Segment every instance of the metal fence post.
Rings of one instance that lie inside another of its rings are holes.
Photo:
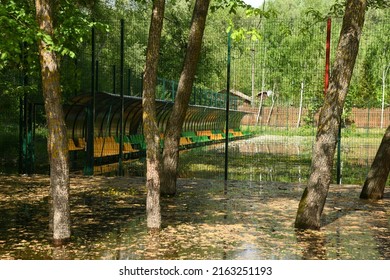
[[[228,154],[229,148],[228,150],[229,142],[229,136],[228,138],[229,132],[229,108],[230,82],[231,61],[231,32],[229,32],[228,35],[228,39],[227,46],[228,44],[227,59],[227,77],[226,98],[226,117],[225,130],[226,128],[225,135],[225,169],[224,178],[226,182],[228,179]]]
[[[112,79],[113,86],[112,84],[113,88],[112,86],[113,92],[113,94],[116,94],[116,65],[113,65],[112,68],[112,72],[113,78],[112,76],[113,80]]]
[[[121,19],[120,24],[121,24],[120,43],[120,91],[121,107],[120,116],[119,147],[119,155],[118,170],[119,176],[123,176],[123,141],[124,137],[123,132],[123,128],[124,106],[124,19]]]
[[[91,49],[91,100],[86,108],[87,112],[86,113],[87,117],[86,140],[87,145],[86,146],[86,163],[84,167],[84,175],[94,175],[94,132],[95,110],[95,96],[96,92],[95,87],[95,46],[95,29],[96,28],[92,27]]]

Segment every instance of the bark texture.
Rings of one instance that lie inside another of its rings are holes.
[[[345,12],[336,55],[329,86],[325,97],[324,104],[320,112],[319,121],[313,152],[311,168],[311,173],[305,190],[300,201],[295,222],[295,227],[299,229],[319,229],[321,225],[321,216],[326,200],[331,179],[334,155],[337,143],[338,130],[345,100],[359,48],[359,43],[364,22],[366,6],[367,4],[366,0],[347,0],[346,5]]]
[[[71,235],[70,224],[69,191],[69,164],[67,142],[67,133],[61,101],[60,74],[59,75],[58,61],[56,55],[44,41],[40,39],[39,46],[39,52],[41,68],[42,84],[44,103],[48,129],[48,140],[47,144],[50,167],[50,185],[51,215],[51,227],[53,231],[53,240],[55,245],[60,245],[68,241]],[[36,8],[36,17],[40,30],[49,36],[53,36],[53,27],[52,14],[49,0],[35,0]]]
[[[383,197],[387,179],[390,171],[390,125],[386,130],[373,162],[362,189],[360,196],[360,198],[365,199],[382,199]]]
[[[182,127],[188,107],[200,54],[206,21],[210,0],[197,0],[194,8],[191,27],[186,55],[178,86],[177,93],[173,108],[167,126],[164,139],[163,162],[163,169],[161,177],[161,193],[165,195],[174,195],[176,192],[177,170],[179,157],[179,143]]]
[[[147,198],[146,202],[147,222],[148,229],[153,230],[157,230],[161,228],[160,186],[160,169],[161,157],[159,143],[159,136],[158,125],[156,117],[156,111],[155,96],[157,81],[157,71],[160,45],[160,41],[163,24],[163,19],[165,7],[165,0],[154,0],[148,42],[146,58],[146,64],[143,83],[143,98],[142,102],[143,108],[143,128],[147,146],[146,153],[146,165],[147,171],[146,176]]]

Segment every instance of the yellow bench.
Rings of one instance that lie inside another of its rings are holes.
[[[76,146],[72,138],[69,138],[68,141],[68,150],[71,151],[78,151],[85,150],[83,149],[85,148]]]

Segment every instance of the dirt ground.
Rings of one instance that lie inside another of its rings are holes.
[[[386,188],[385,199],[378,201],[365,201],[358,199],[361,186],[349,185],[331,185],[323,216],[323,225],[321,231],[296,232],[293,227],[296,210],[305,185],[298,184],[239,181],[227,181],[179,179],[178,194],[174,197],[162,199],[163,228],[159,234],[151,235],[146,231],[145,212],[145,198],[146,192],[144,178],[136,177],[71,177],[71,200],[72,236],[70,244],[60,248],[52,248],[49,228],[48,209],[49,178],[45,176],[24,177],[0,175],[0,259],[206,259],[376,259],[390,259],[390,191]]]

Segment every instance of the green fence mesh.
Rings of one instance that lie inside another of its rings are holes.
[[[242,180],[304,182],[309,176],[312,146],[315,138],[317,116],[323,100],[324,88],[326,22],[310,23],[280,19],[262,19],[262,22],[247,20],[246,28],[256,27],[260,36],[255,39],[245,36],[239,40],[235,36],[231,46],[231,70],[230,83],[231,109],[246,112],[241,124],[241,132],[249,132],[252,137],[230,142],[229,149],[229,179]],[[390,124],[387,91],[388,62],[389,30],[385,28],[383,20],[369,21],[364,30],[360,50],[343,115],[340,160],[335,157],[335,168],[339,163],[342,183],[363,183],[385,129]],[[120,94],[122,90],[125,96],[141,97],[142,87],[142,72],[144,68],[149,20],[149,14],[145,11],[144,21],[140,21],[140,17],[130,13],[122,21],[119,17],[105,23],[107,28],[95,28],[94,84],[96,92]],[[194,106],[225,108],[225,96],[227,81],[227,42],[226,25],[221,21],[220,25],[207,27],[203,45],[203,49],[190,102]],[[181,150],[179,176],[194,178],[224,178],[224,143],[194,147]],[[61,64],[61,71],[65,104],[71,103],[74,98],[83,94],[91,94],[92,74],[92,36],[79,51],[76,60],[64,59]],[[174,100],[181,67],[180,63],[184,55],[182,50],[176,48],[181,43],[166,35],[163,39],[157,91],[157,99],[168,103]],[[125,164],[126,174],[141,176],[145,174],[144,159],[140,158],[128,160]],[[20,79],[2,70],[0,87],[4,96],[4,87],[20,86]],[[340,20],[332,20],[331,63],[334,58],[341,24]],[[116,172],[114,164],[109,166],[97,166],[94,174]],[[42,151],[43,158],[34,170],[47,172],[47,162]],[[75,159],[81,162],[74,165],[73,171],[79,171],[85,160],[81,152]],[[44,128],[44,115],[38,104],[37,113],[42,120],[35,123],[36,127]],[[42,137],[37,137],[35,146],[45,146]],[[124,36],[124,43],[121,48],[121,29]],[[35,98],[29,101],[36,104],[42,102]],[[3,159],[0,172],[6,170]],[[164,34],[170,34],[167,27]],[[123,53],[123,64],[120,58]]]

